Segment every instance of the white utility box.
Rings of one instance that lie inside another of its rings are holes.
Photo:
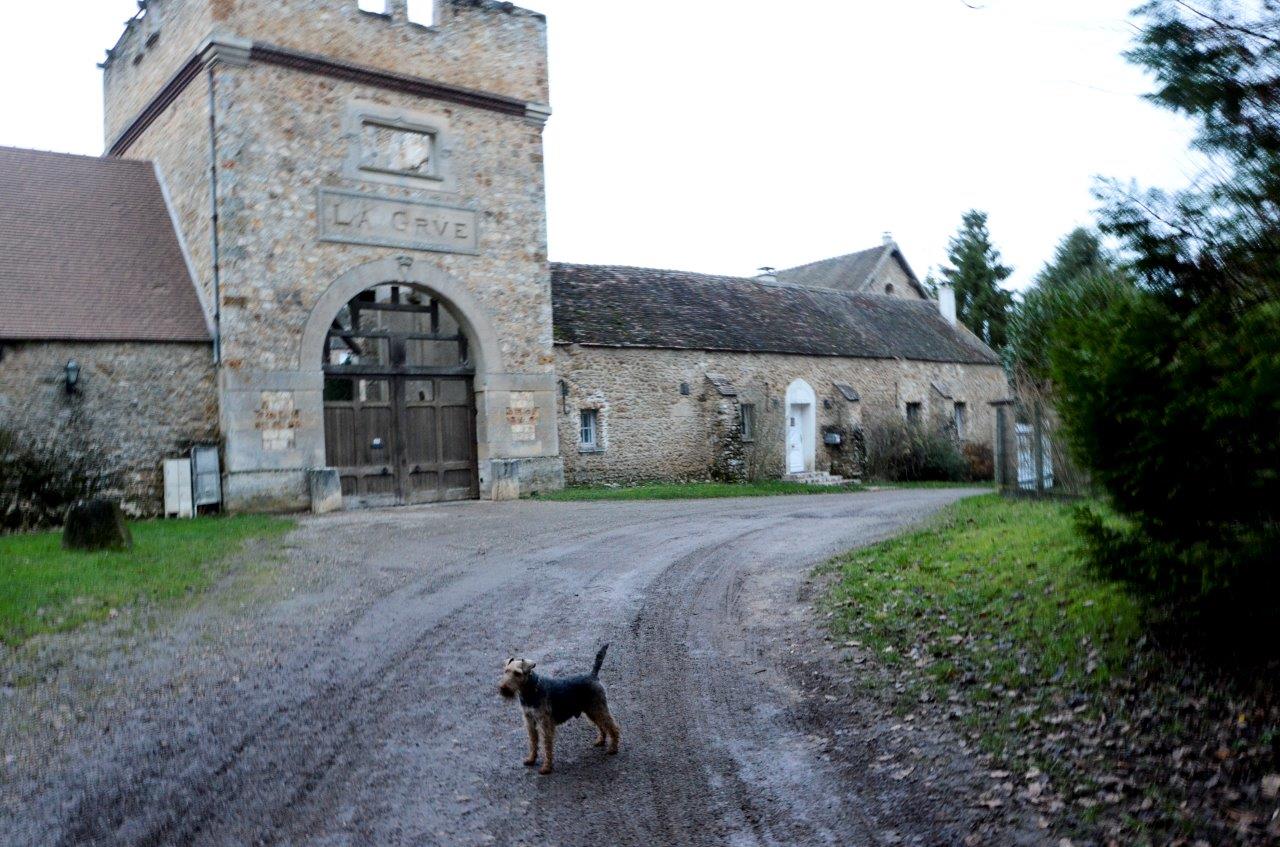
[[[188,459],[164,460],[165,508],[165,517],[190,518],[194,517],[195,511],[192,480],[192,460]]]

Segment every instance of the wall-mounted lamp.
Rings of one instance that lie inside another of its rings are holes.
[[[66,363],[64,370],[65,380],[65,386],[67,394],[75,394],[79,385],[81,373],[81,366],[76,360],[72,359]]]
[[[824,408],[828,410],[832,408],[832,402],[830,398],[824,398],[823,402]]]

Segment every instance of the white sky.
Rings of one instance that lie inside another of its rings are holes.
[[[528,0],[550,19],[553,118],[546,133],[551,257],[555,260],[639,265],[745,275],[762,265],[786,267],[876,245],[883,231],[892,231],[920,275],[945,260],[946,244],[968,207],[988,210],[995,241],[1016,271],[1009,287],[1024,287],[1069,228],[1091,221],[1093,176],[1107,175],[1170,188],[1187,181],[1189,127],[1138,99],[1151,83],[1119,56],[1133,35],[1126,13],[1138,0],[988,0],[976,11],[955,0]],[[94,154],[102,151],[100,73],[96,66],[136,8],[136,0],[0,0],[0,144]]]

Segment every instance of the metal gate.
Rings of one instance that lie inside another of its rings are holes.
[[[1019,488],[1025,491],[1038,491],[1036,475],[1035,439],[1034,428],[1028,424],[1016,424],[1017,449],[1017,467]],[[1040,448],[1041,452],[1042,482],[1043,491],[1054,487],[1054,473],[1051,443],[1042,433]]]
[[[344,499],[353,506],[380,506],[478,498],[474,388],[465,336],[445,307],[428,296],[402,286],[386,285],[363,293],[345,307],[329,332],[325,359],[324,420],[327,464],[339,471]]]

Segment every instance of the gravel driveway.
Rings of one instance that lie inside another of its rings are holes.
[[[71,711],[81,716],[56,753],[41,747],[9,760],[0,813],[0,844],[559,845],[960,844],[965,816],[949,806],[947,786],[896,780],[872,768],[877,728],[835,728],[825,671],[839,672],[799,595],[813,566],[832,554],[893,534],[970,492],[956,490],[910,491],[684,502],[462,504],[307,518],[290,539],[268,598],[237,607],[207,601],[122,658],[110,653],[78,671],[110,691]],[[622,730],[622,755],[610,758],[591,746],[592,727],[577,721],[559,733],[556,774],[544,778],[520,764],[526,741],[518,709],[495,695],[501,665],[510,654],[535,659],[544,673],[583,672],[601,642],[612,644],[602,675]]]

